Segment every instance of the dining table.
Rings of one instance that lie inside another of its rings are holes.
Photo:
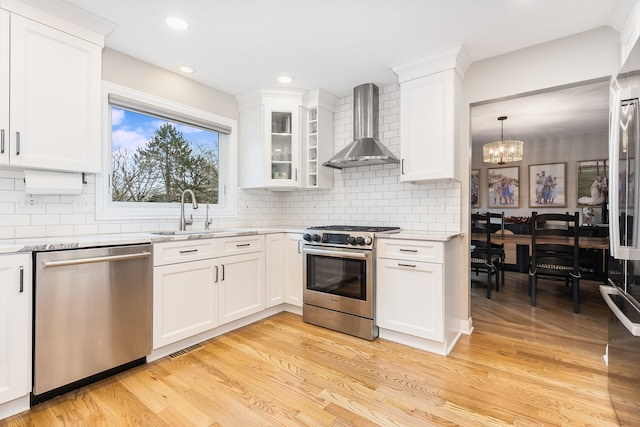
[[[603,254],[603,268],[604,272],[603,279],[604,285],[608,284],[607,276],[609,252],[609,236],[579,236],[578,244],[579,248],[601,250]],[[529,246],[529,253],[531,249],[532,237],[530,234],[514,234],[498,231],[491,234],[491,243],[504,244],[511,244]],[[574,242],[573,237],[567,236],[537,236],[536,240],[538,243],[555,244],[559,244],[573,246]],[[486,234],[482,233],[472,233],[472,240],[486,240]]]
[[[510,234],[497,232],[491,235],[491,243],[525,245],[531,246],[532,238],[531,234]],[[609,249],[609,236],[579,236],[579,241],[578,246],[581,248],[607,250]],[[573,237],[565,236],[537,236],[537,243],[560,244],[573,246]],[[481,240],[486,239],[486,235],[479,233],[472,233],[472,240]]]

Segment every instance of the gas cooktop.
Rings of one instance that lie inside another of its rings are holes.
[[[333,225],[329,226],[325,226],[309,227],[303,237],[307,245],[315,245],[341,247],[355,247],[359,249],[368,249],[370,250],[374,248],[374,237],[379,234],[398,232],[401,227],[369,226],[358,226]]]

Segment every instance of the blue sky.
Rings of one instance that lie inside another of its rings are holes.
[[[133,153],[137,148],[142,147],[152,138],[156,130],[169,121],[114,107],[112,109],[112,151],[123,149]],[[173,122],[168,122],[175,126],[178,131],[182,133],[184,138],[193,146],[202,146],[210,148],[217,148],[218,138],[218,133],[184,125]]]

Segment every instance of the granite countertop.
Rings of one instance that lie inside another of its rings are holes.
[[[249,227],[247,228],[232,228],[205,230],[165,231],[142,233],[130,233],[45,237],[40,237],[17,239],[0,239],[0,254],[7,253],[41,251],[88,248],[90,247],[156,243],[183,240],[189,240],[207,238],[215,238],[286,232],[297,233],[304,233],[306,229],[298,227]],[[437,241],[445,242],[463,234],[460,233],[400,230],[396,233],[376,235],[376,238]]]
[[[376,235],[376,238],[387,239],[418,240],[445,242],[462,235],[462,232],[445,232],[423,231],[400,230],[399,232],[395,233],[385,234],[383,233]]]
[[[128,245],[194,239],[229,237],[245,235],[266,234],[285,232],[302,233],[305,229],[293,227],[264,227],[260,228],[236,228],[205,230],[169,231],[163,231],[144,233],[128,233],[46,237],[39,237],[15,239],[0,239],[0,254],[6,253],[75,249],[103,246]]]

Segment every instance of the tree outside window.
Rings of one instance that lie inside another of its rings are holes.
[[[178,202],[183,190],[190,189],[194,191],[197,200],[201,203],[217,204],[219,199],[219,136],[217,132],[190,125],[173,122],[117,107],[112,107],[112,166],[111,193],[112,201],[125,202]]]

